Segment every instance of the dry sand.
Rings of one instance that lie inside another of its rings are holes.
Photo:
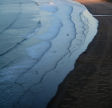
[[[108,15],[112,15],[112,5],[111,3],[103,2],[95,2],[97,3],[87,2],[89,3],[85,3],[85,5],[88,9],[99,21],[99,26],[97,35],[92,42],[88,47],[87,51],[81,55],[77,61],[75,67],[77,68],[71,72],[70,73],[60,85],[58,91],[56,95],[50,103],[49,102],[48,108],[112,108],[112,16],[109,16]],[[98,15],[102,15],[102,16],[97,16]],[[107,15],[107,16],[103,16],[104,15],[106,15]]]

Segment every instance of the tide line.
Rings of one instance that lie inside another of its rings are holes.
[[[103,14],[99,15],[92,15],[95,16],[101,16],[108,17],[112,16],[112,15],[106,15]]]

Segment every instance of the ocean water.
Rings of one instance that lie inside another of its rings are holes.
[[[80,54],[84,52],[87,48],[88,44],[92,41],[97,31],[98,22],[86,8],[86,7],[76,2],[72,2],[71,0],[0,0],[0,108],[46,108],[47,103],[49,102],[56,93],[58,85],[62,82],[67,75],[74,67],[76,61]]]

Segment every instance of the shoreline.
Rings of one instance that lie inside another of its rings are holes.
[[[89,11],[96,17],[99,21],[98,33],[97,34],[93,40],[89,45],[86,51],[82,54],[81,54],[76,62],[75,66],[75,70],[71,71],[62,83],[59,85],[58,90],[55,97],[50,101],[47,108],[111,108],[112,106],[112,72],[112,50],[111,52],[112,46],[112,32],[111,28],[112,16],[102,16],[105,15],[112,15],[112,4],[107,2],[98,2],[96,3],[88,3],[84,4]],[[101,16],[95,16],[96,15],[103,15]]]

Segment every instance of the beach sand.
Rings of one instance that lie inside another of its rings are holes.
[[[48,108],[112,108],[112,15],[112,5],[111,3],[103,2],[90,2],[86,3],[83,3],[88,9],[99,21],[99,25],[98,32],[96,36],[90,45],[89,45],[87,51],[80,55],[75,65],[75,69],[71,72],[69,74],[65,79],[60,85],[59,87],[56,95],[51,101],[48,105]]]

